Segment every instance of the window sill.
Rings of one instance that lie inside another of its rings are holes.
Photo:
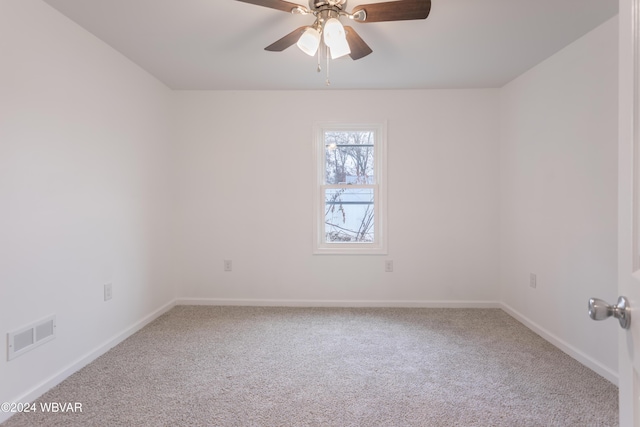
[[[328,247],[318,247],[314,249],[313,254],[316,255],[387,255],[387,251],[386,247],[374,246],[364,247],[360,245],[348,245],[342,246],[338,247],[334,246]]]

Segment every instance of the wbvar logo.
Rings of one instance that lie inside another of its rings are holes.
[[[41,402],[40,405],[41,412],[45,412],[56,413],[60,412],[63,413],[67,412],[76,413],[82,413],[82,403],[78,402]]]

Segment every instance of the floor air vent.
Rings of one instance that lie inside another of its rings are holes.
[[[56,317],[53,315],[37,322],[31,324],[16,331],[7,333],[8,343],[8,352],[7,359],[10,360],[27,352],[55,338],[56,330]]]

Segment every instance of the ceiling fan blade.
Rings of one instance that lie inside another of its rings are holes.
[[[306,10],[307,8],[297,4],[281,0],[236,0],[247,3],[266,7],[291,13],[294,9],[301,8]]]
[[[427,19],[431,8],[431,0],[398,0],[379,3],[359,5],[353,9],[352,14],[355,15],[354,19],[360,22],[374,22],[391,21]],[[367,16],[363,19],[359,19],[356,14],[363,9]]]
[[[353,28],[349,26],[345,26],[346,37],[351,51],[350,56],[353,60],[357,60],[372,53],[372,50],[357,33]]]
[[[270,51],[279,52],[284,50],[296,43],[299,39],[307,27],[308,26],[302,26],[293,31],[270,45],[265,48],[265,50]]]

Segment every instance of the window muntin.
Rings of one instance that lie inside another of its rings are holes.
[[[384,231],[384,172],[385,164],[384,125],[317,125],[315,146],[316,186],[314,253],[322,253],[385,254],[386,250]]]

